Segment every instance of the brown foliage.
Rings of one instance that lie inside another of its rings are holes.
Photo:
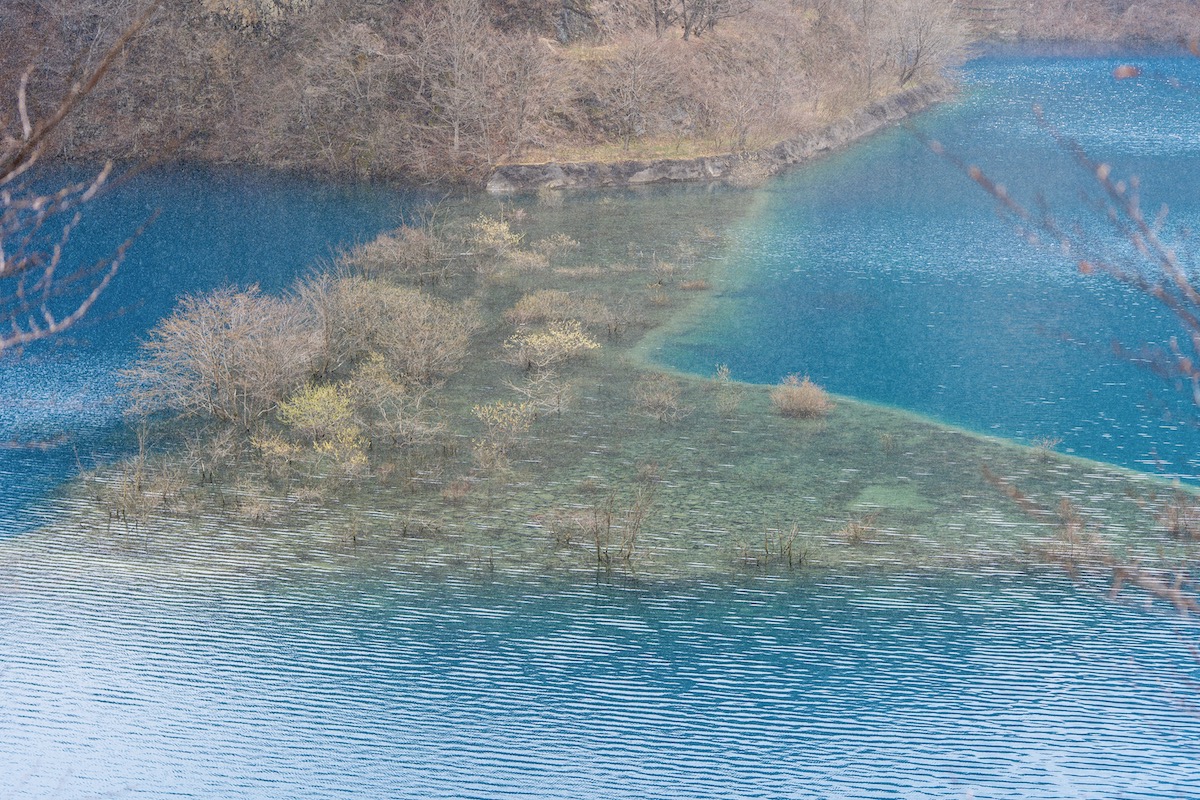
[[[805,419],[817,418],[826,415],[834,406],[825,390],[816,384],[807,376],[789,375],[771,391],[770,396],[773,406],[782,416]]]

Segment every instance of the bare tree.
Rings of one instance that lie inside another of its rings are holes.
[[[653,42],[636,41],[606,61],[593,77],[597,105],[601,110],[602,124],[622,139],[626,149],[635,138],[656,132],[665,118],[667,103],[677,83],[673,80],[667,59]]]
[[[30,65],[21,75],[15,94],[15,107],[0,113],[0,355],[50,337],[73,327],[88,313],[114,277],[136,233],[109,256],[94,263],[80,265],[64,263],[64,250],[81,218],[82,208],[94,200],[113,177],[113,164],[109,162],[90,178],[51,189],[43,189],[33,181],[32,170],[46,153],[56,131],[95,89],[156,9],[152,4],[126,29],[96,63],[73,80],[52,110],[38,117],[31,108],[30,83],[36,68]]]
[[[651,11],[654,21],[656,35],[660,37],[665,30],[676,25],[681,26],[684,40],[713,30],[719,21],[741,15],[750,9],[752,5],[751,0],[651,0]]]
[[[414,99],[419,105],[420,119],[437,131],[448,130],[450,154],[458,158],[489,125],[486,113],[489,65],[487,19],[480,0],[449,0],[443,4],[429,4],[413,21],[410,39],[409,56],[414,69],[415,86]]]
[[[873,95],[877,84],[877,74],[885,68],[887,57],[886,35],[887,15],[884,5],[885,0],[851,0],[850,16],[854,25],[856,36],[858,72],[860,73],[864,94],[868,99]]]
[[[929,70],[960,60],[968,37],[964,23],[958,18],[954,0],[898,0],[893,17],[893,55],[897,69],[899,86],[903,86]]]

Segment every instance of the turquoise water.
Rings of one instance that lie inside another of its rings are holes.
[[[761,212],[742,230],[727,291],[701,326],[671,341],[658,356],[669,364],[710,376],[716,363],[728,363],[736,379],[773,384],[789,373],[807,374],[833,391],[918,412],[971,429],[1027,442],[1039,437],[1063,438],[1061,450],[1133,468],[1194,479],[1200,474],[1200,431],[1185,392],[1113,354],[1111,343],[1163,342],[1178,331],[1155,302],[1101,278],[1081,276],[1070,260],[1026,245],[999,216],[991,199],[906,130],[892,130],[838,156],[770,183]],[[1055,58],[992,56],[968,65],[964,98],[918,120],[916,127],[968,163],[976,163],[1027,201],[1041,192],[1059,215],[1112,238],[1083,208],[1078,194],[1088,181],[1036,122],[1031,108],[1038,103],[1055,126],[1122,174],[1142,177],[1143,205],[1152,211],[1169,202],[1172,226],[1194,227],[1200,217],[1200,110],[1193,87],[1200,83],[1200,60],[1189,57]],[[1110,76],[1115,65],[1128,62],[1142,67],[1145,78],[1118,82]]]
[[[382,187],[335,185],[267,173],[176,168],[144,174],[88,208],[66,254],[66,263],[88,263],[106,256],[158,210],[161,214],[135,243],[115,281],[83,323],[52,344],[32,348],[0,365],[0,488],[0,535],[29,527],[42,519],[46,493],[77,468],[128,450],[130,435],[123,422],[114,373],[135,359],[139,341],[157,320],[167,315],[181,295],[208,291],[224,285],[259,285],[266,291],[276,291],[345,244],[367,240],[402,221],[404,212],[423,200],[420,194]]]
[[[312,582],[212,583],[202,591],[163,584],[133,588],[122,582],[89,592],[26,576],[18,591],[1,592],[0,796],[28,798],[529,798],[1166,798],[1199,798],[1200,718],[1186,709],[1199,670],[1184,641],[1195,631],[1135,606],[1107,604],[1059,579],[1016,574],[891,577],[812,575],[800,580],[642,587],[583,582],[442,579],[424,574],[391,573]]]
[[[681,798],[1158,798],[1199,799],[1200,715],[1195,712],[1197,628],[1130,596],[1114,603],[1053,573],[1009,572],[846,575],[802,570],[784,579],[730,579],[722,583],[567,580],[377,568],[353,558],[287,562],[274,570],[235,561],[192,576],[122,540],[122,551],[71,552],[44,533],[0,541],[0,800],[11,798]],[[1187,465],[1187,430],[1163,425],[1157,404],[1179,400],[1137,369],[1102,356],[1111,335],[1150,338],[1165,330],[1153,307],[1017,246],[981,197],[901,131],[773,184],[732,258],[741,272],[705,328],[673,344],[667,358],[706,374],[726,360],[737,377],[771,381],[788,372],[809,372],[834,388],[1009,436],[1064,435],[1074,451],[1147,467],[1148,445]],[[40,494],[93,449],[126,447],[111,375],[179,294],[229,282],[279,288],[332,247],[395,224],[415,197],[380,188],[329,187],[273,176],[174,171],[144,178],[133,202],[97,216],[85,241],[102,253],[156,206],[164,209],[106,302],[70,346],[39,349],[0,370],[4,438],[28,441],[70,429],[77,438],[50,450],[0,450],[4,482],[0,533],[35,520]],[[1047,181],[1068,199],[1067,170],[1026,116],[1031,96],[1060,98],[1059,118],[1096,147],[1125,145],[1116,162],[1151,178],[1166,150],[1173,170],[1185,175],[1194,115],[1153,83],[1109,85],[1109,61],[992,58],[973,65],[967,98],[921,121],[933,134],[1032,188]],[[1170,189],[1181,218],[1200,208],[1194,186]],[[1095,129],[1082,114],[1108,103],[1111,127]],[[1139,123],[1141,91],[1154,99],[1154,125]],[[1147,66],[1169,72],[1190,64],[1168,59]]]

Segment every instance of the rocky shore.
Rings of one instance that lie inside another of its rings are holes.
[[[954,96],[958,88],[952,81],[939,81],[914,87],[873,103],[854,114],[764,149],[741,154],[731,153],[696,158],[635,160],[608,162],[588,162],[503,165],[495,169],[486,182],[487,191],[496,194],[522,193],[542,189],[580,189],[631,186],[659,183],[729,180],[746,168],[771,174],[840,149],[883,128],[912,116]]]

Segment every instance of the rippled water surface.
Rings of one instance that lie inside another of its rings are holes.
[[[1112,354],[1113,340],[1135,349],[1144,342],[1163,342],[1178,331],[1155,302],[1103,279],[1078,275],[1073,261],[1027,246],[997,214],[990,198],[906,130],[894,130],[815,166],[797,171],[770,186],[762,210],[742,232],[732,289],[700,326],[668,344],[660,356],[672,364],[706,375],[725,362],[737,378],[773,384],[789,373],[808,374],[835,392],[920,412],[964,427],[1028,442],[1040,437],[1061,438],[1066,451],[1124,466],[1194,479],[1200,472],[1200,434],[1186,392]],[[1047,58],[996,56],[969,65],[964,98],[922,118],[916,126],[966,162],[978,164],[1027,203],[1042,192],[1057,215],[1095,229],[1098,241],[1111,237],[1078,200],[1088,181],[1035,120],[1033,105],[1043,106],[1048,121],[1124,176],[1141,176],[1144,206],[1152,212],[1168,202],[1172,230],[1195,227],[1200,215],[1200,113],[1194,86],[1200,83],[1200,60],[1189,57]],[[1144,78],[1118,82],[1110,75],[1116,65],[1129,62],[1142,67]]]
[[[199,534],[126,528],[115,535],[24,533],[49,487],[72,469],[75,449],[0,449],[0,800],[11,798],[639,798],[1149,798],[1200,799],[1197,629],[1172,614],[1040,571],[841,573],[806,567],[779,577],[726,577],[720,580],[536,578],[476,561],[455,572],[359,556],[356,544],[334,554],[300,542],[255,550],[250,539],[294,536],[243,523],[220,531],[221,550]],[[1168,330],[1152,306],[1013,244],[987,200],[900,130],[770,185],[731,255],[734,275],[700,328],[668,343],[662,357],[703,374],[728,361],[736,377],[771,382],[788,372],[808,372],[833,389],[1015,438],[1061,434],[1070,450],[1129,465],[1191,474],[1196,432],[1163,421],[1162,406],[1180,409],[1172,392],[1104,352],[1109,337],[1158,338]],[[2,437],[28,443],[72,429],[80,453],[123,447],[112,371],[132,358],[138,337],[182,294],[230,282],[279,288],[330,248],[392,226],[414,198],[391,190],[325,187],[273,177],[196,173],[147,176],[138,205],[108,209],[86,238],[102,253],[157,205],[165,212],[75,345],[36,351],[0,370]],[[1110,60],[1000,58],[975,63],[964,99],[922,120],[929,133],[1008,176],[1018,190],[1049,185],[1055,198],[1071,198],[1070,171],[1033,123],[1028,105],[1038,99],[1060,126],[1153,184],[1163,181],[1182,220],[1200,213],[1193,161],[1200,119],[1177,89],[1151,80],[1112,84]],[[1140,60],[1149,75],[1200,69],[1181,59]],[[790,472],[761,490],[806,500]],[[916,489],[898,484],[888,497],[928,511]],[[1098,503],[1095,485],[1078,486],[1080,504]],[[701,477],[723,503],[714,468]],[[655,194],[629,213],[649,217]]]
[[[1194,694],[1195,664],[1171,618],[1104,602],[1061,581],[1017,575],[885,578],[830,576],[724,585],[680,584],[647,588],[542,581],[464,582],[392,573],[312,584],[217,585],[209,592],[113,588],[91,592],[44,582],[1,593],[0,678],[0,782],[12,797],[385,798],[647,798],[961,798],[1200,797],[1195,768],[1200,755],[1200,719],[1181,705]]]

